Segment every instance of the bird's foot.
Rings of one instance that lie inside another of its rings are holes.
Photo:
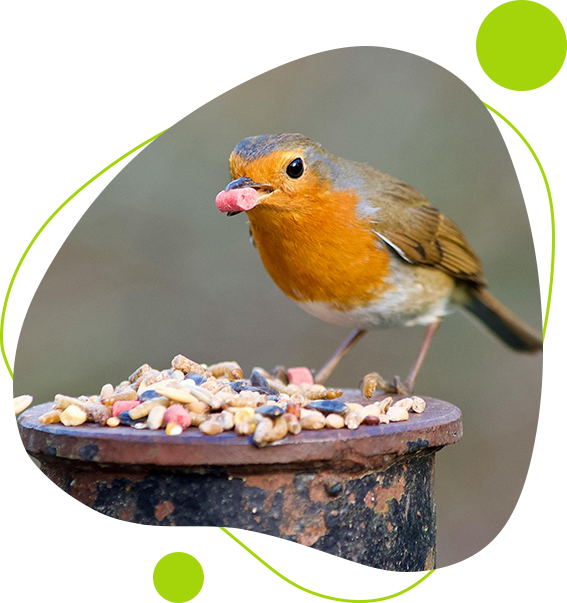
[[[392,383],[383,378],[379,373],[373,372],[365,376],[362,381],[360,387],[362,393],[365,398],[370,399],[377,390],[387,393],[406,395],[411,395],[413,388],[409,388],[407,384],[402,381],[399,376],[394,376],[394,382]]]

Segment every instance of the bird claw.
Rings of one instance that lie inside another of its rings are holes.
[[[376,391],[380,391],[386,393],[405,395],[412,394],[407,384],[402,382],[399,376],[394,376],[394,383],[385,380],[379,373],[375,372],[366,375],[363,379],[360,387],[363,395],[369,399],[373,396]]]
[[[408,386],[407,383],[402,382],[399,376],[395,376],[394,379],[394,384],[395,392],[388,392],[390,393],[394,393],[402,395],[410,395],[412,392]]]

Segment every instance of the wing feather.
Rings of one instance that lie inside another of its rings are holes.
[[[383,215],[373,225],[375,233],[404,259],[415,264],[435,267],[459,279],[471,281],[484,286],[485,281],[481,262],[458,227],[438,210],[428,205],[416,206],[398,206],[393,218],[385,219]]]

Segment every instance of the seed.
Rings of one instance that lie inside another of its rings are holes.
[[[248,436],[252,434],[254,430],[256,423],[249,421],[242,421],[235,424],[234,429],[237,435],[244,436]]]
[[[261,368],[262,372],[256,369],[253,369],[250,378],[250,384],[255,387],[259,387],[267,389],[270,389],[269,380],[269,376]]]
[[[280,416],[274,421],[274,425],[272,429],[269,433],[265,441],[266,443],[278,441],[282,439],[287,435],[288,431],[288,423],[284,416]]]
[[[345,422],[343,417],[338,414],[332,413],[327,415],[326,420],[325,418],[326,427],[332,429],[340,429],[345,426]]]
[[[271,374],[266,370],[262,367],[256,366],[257,367],[253,367],[252,371],[258,373],[268,381],[272,380],[273,379],[273,375]]]
[[[214,395],[210,403],[211,410],[219,410],[222,408],[226,408],[231,405],[234,400],[236,396],[231,389],[220,391]]]
[[[64,410],[72,405],[78,407],[82,409],[86,409],[86,402],[74,397],[68,396],[61,394],[57,394],[54,399],[54,404],[53,409]]]
[[[321,429],[325,427],[325,418],[323,414],[315,410],[311,411],[302,411],[302,415],[300,419],[300,424],[302,429],[311,430],[317,430]]]
[[[289,395],[289,396],[293,396],[295,394],[300,392],[300,388],[299,386],[294,384],[290,384],[286,386],[282,384],[281,387],[278,385],[274,385],[281,393],[285,393]]]
[[[182,434],[183,430],[183,429],[180,425],[173,423],[168,423],[166,427],[166,434],[169,436],[174,436]]]
[[[260,396],[257,392],[244,390],[235,398],[232,404],[234,406],[250,406],[255,408],[261,400]]]
[[[136,400],[132,401],[116,401],[112,406],[112,416],[118,416],[122,412],[131,410],[140,405],[140,402]],[[104,406],[106,409],[106,405],[101,405]]]
[[[362,422],[363,418],[362,412],[360,410],[356,410],[348,413],[345,418],[345,423],[348,429],[352,430],[358,428]]]
[[[390,421],[395,422],[408,420],[409,416],[407,410],[400,406],[391,406],[386,414]]]
[[[294,414],[287,412],[283,415],[288,425],[288,431],[293,434],[296,435],[301,432],[301,426],[298,417]]]
[[[222,411],[216,418],[217,423],[220,425],[223,431],[228,431],[234,429],[234,415],[231,413],[226,411]]]
[[[290,401],[286,403],[284,401],[284,403],[286,407],[286,412],[294,415],[299,419],[301,415],[301,409],[300,405],[295,402],[294,402]]]
[[[306,397],[301,394],[297,393],[294,394],[290,396],[290,403],[294,403],[298,405],[302,408],[306,407],[309,402],[309,401]]]
[[[174,387],[170,385],[157,384],[154,389],[157,393],[166,398],[175,402],[180,403],[190,403],[198,400],[189,392],[185,389],[180,387]]]
[[[303,384],[312,385],[313,383],[313,377],[311,371],[306,367],[296,367],[287,369],[287,376],[289,384],[299,385]]]
[[[376,415],[368,415],[363,420],[364,424],[371,425],[377,425],[381,423],[380,416]]]
[[[140,419],[134,420],[130,417],[130,411],[124,411],[120,413],[119,413],[118,417],[117,417],[123,425],[132,426],[137,422],[139,422],[143,420],[144,419]]]
[[[232,391],[236,392],[237,393],[241,392],[246,386],[247,388],[247,382],[245,381],[237,381],[235,382],[231,382],[230,384]]]
[[[207,391],[212,395],[216,394],[219,390],[219,384],[216,378],[211,378],[200,385],[201,388]],[[186,385],[190,385],[191,387],[195,387],[195,384],[187,380]]]
[[[180,370],[184,372],[185,374],[194,372],[203,375],[207,374],[207,370],[197,363],[180,354],[173,358],[171,364],[172,368]]]
[[[180,387],[190,393],[196,398],[201,401],[209,404],[213,398],[213,394],[207,390],[202,387],[194,385],[188,380],[186,380],[180,384]]]
[[[207,381],[207,378],[203,374],[192,372],[191,372],[186,375],[186,379],[191,379],[197,386],[201,385]]]
[[[82,424],[86,422],[87,418],[87,413],[80,408],[74,405],[70,405],[60,414],[60,422],[67,426],[77,426]]]
[[[210,415],[207,413],[198,414],[193,412],[189,412],[189,414],[191,418],[191,425],[197,427],[198,427],[203,423],[208,420],[209,420]]]
[[[198,401],[200,400],[196,400],[186,405],[187,410],[191,412],[195,412],[197,414],[201,414],[210,412],[210,406],[204,402]]]
[[[421,398],[413,395],[412,400],[412,404],[411,408],[415,413],[419,413],[419,414],[423,413],[426,407],[426,401]]]
[[[267,416],[274,419],[283,415],[285,410],[277,404],[265,404],[260,406],[256,410],[256,412],[264,416]]]
[[[273,420],[267,417],[263,417],[258,424],[254,433],[253,440],[254,444],[259,447],[265,447],[268,443],[278,441],[284,438],[288,432],[288,424],[285,417],[281,416]]]
[[[111,415],[111,409],[102,404],[97,403],[89,402],[84,410],[87,414],[87,419],[88,421],[97,423],[103,426]]]
[[[104,385],[103,385],[100,392],[100,399],[103,400],[103,399],[111,397],[114,393],[114,388],[112,384],[108,383]]]
[[[181,381],[185,379],[185,375],[181,370],[177,370],[172,371],[172,372],[171,377],[177,381]]]
[[[374,404],[370,404],[366,406],[365,406],[359,411],[357,412],[360,412],[363,418],[365,418],[369,416],[373,416],[377,417],[383,414],[378,406]]]
[[[150,401],[151,400],[160,398],[164,398],[164,397],[153,389],[147,389],[140,394],[139,395],[139,400],[142,402]]]
[[[147,364],[143,364],[130,375],[129,379],[128,379],[130,383],[134,383],[136,381],[141,377],[145,377],[149,372],[153,370],[151,366]]]
[[[120,389],[116,389],[113,395],[107,398],[101,400],[101,402],[107,406],[112,406],[115,402],[120,401],[132,401],[137,400],[138,396],[137,392],[131,387],[125,387]]]
[[[268,435],[274,427],[274,422],[271,418],[258,415],[260,419],[257,424],[253,437],[253,442],[258,446],[263,446],[266,439]]]
[[[119,417],[111,417],[107,419],[106,425],[109,427],[116,427],[120,425],[120,420],[117,418]]]
[[[173,423],[179,425],[184,429],[185,429],[191,426],[191,418],[189,414],[185,407],[179,404],[175,404],[168,407],[164,415],[164,420],[166,424]]]
[[[162,397],[158,397],[160,398],[155,398],[142,403],[134,407],[129,410],[129,415],[131,419],[136,420],[149,416],[152,410],[157,407],[161,407],[165,409],[170,403],[169,399]]]
[[[242,407],[237,410],[234,415],[234,423],[236,424],[240,423],[244,421],[253,421],[255,413],[255,409],[251,407]]]
[[[60,418],[62,411],[58,409],[54,409],[45,413],[39,417],[40,424],[51,424],[60,422]]]
[[[327,389],[322,385],[318,384],[314,384],[309,387],[304,393],[305,397],[311,400],[316,400],[323,399],[326,397]]]
[[[236,381],[242,379],[243,375],[242,369],[238,363],[233,361],[227,361],[208,366],[209,370],[214,377],[225,377],[232,381]]]
[[[378,406],[379,409],[381,414],[386,414],[391,405],[393,400],[392,397],[388,397],[386,398],[385,398],[380,401],[375,402],[374,405]]]
[[[307,408],[319,411],[326,415],[332,413],[344,415],[349,412],[349,407],[344,403],[340,401],[334,400],[328,400],[319,400],[313,401],[307,404]]]
[[[19,414],[29,407],[33,401],[33,397],[29,395],[22,395],[13,399],[15,414]]]
[[[137,390],[138,394],[140,395],[147,390],[153,386],[158,383],[169,381],[176,382],[171,377],[168,371],[159,371],[153,370],[145,376],[142,380],[138,385]]]
[[[220,434],[223,430],[220,424],[213,420],[208,420],[199,425],[199,430],[206,435],[215,435]]]
[[[397,401],[393,404],[393,407],[400,407],[407,411],[409,411],[412,407],[413,402],[412,398],[404,398]]]

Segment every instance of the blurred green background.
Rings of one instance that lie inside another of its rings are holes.
[[[256,134],[299,132],[317,141],[334,154],[366,163],[412,184],[459,225],[482,260],[492,293],[533,326],[541,328],[540,296],[532,238],[522,195],[509,154],[491,115],[474,93],[451,73],[422,58],[398,51],[378,48],[352,48],[321,53],[280,67],[225,93],[176,124],[137,156],[108,186],[77,225],[54,260],[34,297],[20,336],[15,365],[14,394],[33,393],[36,402],[49,401],[58,392],[74,395],[98,393],[101,384],[121,381],[143,362],[164,369],[178,352],[204,363],[236,359],[247,372],[255,365],[321,366],[349,331],[311,318],[286,298],[270,280],[249,240],[245,214],[227,219],[214,208],[215,195],[229,182],[228,156],[239,139]],[[482,549],[497,535],[512,513],[526,478],[536,430],[541,386],[542,356],[524,356],[510,351],[461,313],[445,318],[417,382],[417,392],[451,401],[464,411],[464,438],[437,455],[436,483],[439,567],[460,561]],[[423,328],[376,331],[366,336],[343,361],[328,384],[355,388],[363,375],[375,369],[387,377],[406,374],[420,349]]]

